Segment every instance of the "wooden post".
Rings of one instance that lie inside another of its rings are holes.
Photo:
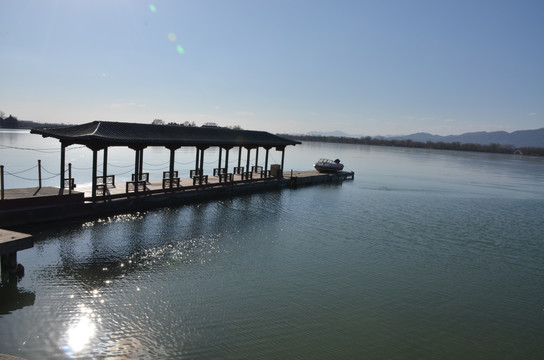
[[[265,166],[264,170],[265,174],[265,176],[267,176],[268,166],[269,150],[269,148],[266,148]]]
[[[245,172],[248,173],[250,172],[250,150],[251,150],[248,146],[247,151],[246,167]],[[246,179],[247,181],[247,178]]]
[[[285,149],[285,147],[283,147],[282,150],[281,167],[281,173],[282,171],[281,177],[283,177],[284,165]]]
[[[196,154],[195,169],[195,176],[198,175],[199,175],[199,160],[200,150],[197,146],[196,150]]]
[[[229,152],[230,148],[225,148],[226,152],[225,159],[225,174],[229,173],[228,172],[228,168]]]
[[[140,163],[139,168],[140,177],[143,177],[143,164],[144,166],[143,160],[143,156],[144,150],[143,148],[138,151],[140,151],[140,155],[139,159]],[[139,178],[136,180],[140,180]]]
[[[103,173],[102,173],[104,180],[104,185],[108,184],[107,183],[106,176],[107,178],[107,171],[108,153],[108,147],[105,147],[103,150]]]
[[[199,182],[200,186],[202,184],[203,176],[204,157],[204,154],[205,148],[202,148],[201,151],[200,161],[199,174]]]
[[[258,163],[259,149],[257,146],[256,150],[256,154],[255,165],[255,170],[257,169]]]
[[[61,143],[61,151],[60,170],[60,186],[61,192],[64,188],[65,176],[65,153],[66,145],[63,143]]]
[[[41,167],[41,160],[38,160],[38,175],[39,185],[39,189],[41,189],[42,185]]]
[[[92,172],[92,198],[94,199],[96,198],[97,188],[97,153],[98,149],[93,149]]]
[[[69,190],[69,194],[73,193],[72,192],[72,188],[73,186],[72,182],[72,178],[71,163],[69,163],[68,166],[68,179],[69,185],[68,183]]]
[[[222,149],[223,148],[219,147],[219,151],[218,166],[218,173],[220,181],[221,179],[221,169],[220,171],[221,167],[222,153]]]
[[[241,160],[242,148],[240,145],[239,149],[238,160],[238,168],[242,167],[241,166]]]
[[[138,185],[140,169],[139,170],[140,161],[139,156],[140,158],[140,150],[136,148],[135,149],[135,176],[134,180],[135,186],[134,190],[137,194],[138,190]]]
[[[0,200],[4,200],[4,166],[2,165],[0,165]]]
[[[169,177],[170,179],[169,184],[169,188],[172,189],[173,187],[174,172],[175,154],[176,148],[172,147],[170,149],[170,154],[169,173]]]

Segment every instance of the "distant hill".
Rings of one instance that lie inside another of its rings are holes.
[[[533,130],[522,130],[509,133],[504,131],[490,132],[473,132],[456,135],[442,136],[425,133],[416,133],[411,135],[387,137],[387,139],[398,140],[409,140],[423,142],[431,141],[432,142],[439,142],[450,143],[457,142],[467,144],[477,144],[486,145],[490,144],[511,145],[515,147],[544,147],[544,128]]]
[[[535,147],[544,148],[544,128],[533,130],[522,130],[509,133],[504,131],[488,132],[471,132],[458,135],[451,135],[445,136],[435,135],[423,132],[400,136],[384,136],[376,137],[390,140],[408,140],[425,143],[429,141],[434,142],[454,143],[487,145],[491,144],[510,145],[514,147]],[[353,135],[338,131],[326,132],[313,131],[307,133],[308,136],[331,136],[353,138],[359,138],[363,135]]]

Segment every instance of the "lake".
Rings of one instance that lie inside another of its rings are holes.
[[[18,253],[18,261],[25,266],[25,275],[18,283],[4,279],[0,292],[0,352],[29,359],[92,358],[217,359],[474,359],[544,359],[544,159],[540,157],[308,142],[286,149],[285,170],[309,170],[319,157],[340,158],[356,179],[342,183],[275,191],[98,219],[32,226],[22,230],[34,235],[35,247]],[[37,158],[52,177],[43,182],[57,187],[60,143],[21,131],[0,131],[0,162],[11,175],[6,175],[6,187],[35,186]],[[76,146],[67,153],[67,162],[72,162],[78,185],[90,182],[91,151]],[[109,150],[110,172],[122,177],[133,164],[133,152],[123,149]],[[144,161],[151,173],[159,174],[168,162],[168,151],[158,148],[145,149]],[[175,158],[183,175],[194,165],[194,150],[181,148]],[[206,151],[207,166],[214,167],[217,151]],[[271,163],[279,162],[282,153],[271,151]]]

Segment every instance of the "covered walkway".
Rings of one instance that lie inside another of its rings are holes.
[[[61,145],[60,168],[60,188],[63,194],[66,188],[71,193],[75,182],[71,175],[70,167],[66,167],[65,152],[67,147],[75,144],[84,145],[93,152],[92,171],[92,185],[88,197],[94,201],[110,197],[134,195],[151,191],[178,191],[187,188],[196,188],[245,181],[263,181],[282,178],[286,146],[300,144],[300,142],[287,139],[263,131],[236,130],[217,127],[190,127],[166,125],[155,125],[100,121],[85,124],[52,129],[33,129],[31,133],[58,139]],[[108,150],[112,147],[127,147],[134,150],[134,170],[131,181],[116,185],[115,176],[108,173]],[[166,147],[170,151],[169,162],[169,170],[163,172],[162,179],[149,179],[149,173],[144,170],[144,150],[150,146]],[[195,159],[194,166],[184,179],[175,168],[175,151],[182,147],[191,147],[195,149]],[[204,173],[204,165],[205,151],[212,147],[218,148],[219,156],[217,165],[209,175]],[[269,164],[269,152],[272,148],[281,153],[281,164]],[[233,148],[237,153],[237,165],[229,169],[229,157]],[[98,175],[98,161],[99,151],[103,158],[102,175]],[[263,161],[259,162],[259,149],[264,149]],[[255,155],[254,162],[250,162],[252,151]],[[242,162],[244,152],[246,162]]]

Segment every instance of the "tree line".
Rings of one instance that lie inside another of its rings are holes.
[[[348,137],[326,136],[278,134],[281,136],[292,140],[307,141],[311,141],[335,143],[359,144],[366,145],[401,147],[446,150],[468,151],[494,153],[530,155],[539,156],[544,155],[544,148],[536,147],[515,147],[511,145],[506,145],[494,143],[485,145],[480,144],[453,142],[449,143],[443,142],[432,142],[430,141],[424,142],[409,140],[388,139],[380,137],[373,138],[369,136],[363,137]]]

